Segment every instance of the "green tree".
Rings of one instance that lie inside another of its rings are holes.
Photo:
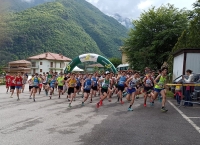
[[[118,58],[114,57],[109,59],[112,64],[116,67],[121,64],[122,64],[122,60]]]
[[[189,19],[189,27],[185,29],[182,33],[182,34],[179,38],[177,42],[173,48],[170,55],[168,59],[168,62],[170,66],[170,70],[172,71],[173,59],[173,53],[181,49],[186,48],[188,49],[193,48],[198,48],[200,49],[200,31],[200,0],[199,0],[193,4],[193,8],[195,8],[190,12]]]
[[[141,14],[139,19],[133,21],[134,28],[130,30],[128,38],[125,39],[123,48],[127,56],[128,61],[135,69],[139,70],[143,70],[146,65],[154,69],[160,68],[165,61],[167,60],[172,49],[183,31],[188,25],[188,21],[187,17],[189,12],[185,10],[180,10],[176,8],[172,5],[169,4],[165,6],[162,6],[157,9],[154,6],[147,11],[145,11]]]

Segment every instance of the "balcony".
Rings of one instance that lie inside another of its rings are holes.
[[[31,67],[32,69],[36,69],[39,68],[39,65],[32,65]]]

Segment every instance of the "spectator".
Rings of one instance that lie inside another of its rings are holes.
[[[193,106],[193,104],[189,102],[192,101],[190,94],[191,87],[190,86],[186,86],[185,95],[185,101],[188,101],[183,104],[186,106]],[[192,70],[188,69],[187,71],[186,69],[186,74],[188,77],[188,79],[186,79],[183,75],[183,81],[186,83],[192,83],[193,81],[193,77],[194,79],[192,72]]]

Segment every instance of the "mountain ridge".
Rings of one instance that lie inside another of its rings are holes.
[[[120,57],[121,53],[117,50],[122,44],[122,40],[127,34],[127,29],[119,23],[115,19],[105,15],[99,10],[88,2],[79,0],[59,0],[55,2],[50,2],[16,13],[12,13],[10,17],[5,22],[8,26],[6,30],[9,31],[9,35],[5,38],[3,42],[0,46],[0,61],[3,63],[10,61],[9,57],[12,60],[23,59],[28,57],[34,55],[48,51],[56,53],[61,53],[66,56],[72,58],[83,53],[88,52],[98,53],[99,54],[108,57]]]

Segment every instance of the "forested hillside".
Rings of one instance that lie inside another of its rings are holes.
[[[11,13],[4,15],[3,21],[0,22],[0,27],[4,29],[3,37],[1,37],[0,46],[0,58],[1,64],[13,60],[20,59],[24,59],[30,56],[49,51],[57,53],[61,53],[64,55],[72,58],[80,54],[87,52],[91,52],[96,53],[110,57],[114,56],[116,57],[120,57],[120,53],[118,50],[122,43],[122,39],[126,36],[127,30],[125,27],[120,24],[113,18],[105,15],[92,5],[87,2],[83,0],[59,0],[55,2],[49,2],[27,10],[17,13]]]

